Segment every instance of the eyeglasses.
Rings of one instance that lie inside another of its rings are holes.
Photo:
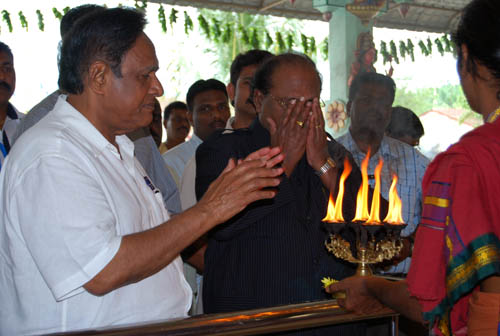
[[[299,98],[293,97],[277,97],[269,93],[268,95],[281,106],[284,110],[288,109],[291,104],[293,100],[298,101],[299,101]],[[326,105],[322,99],[319,99],[319,102],[320,108],[324,108]],[[314,97],[313,99],[306,100],[305,103],[306,103],[310,102],[312,105]]]

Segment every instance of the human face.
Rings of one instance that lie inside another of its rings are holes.
[[[351,132],[355,137],[359,136],[368,138],[370,142],[376,139],[381,139],[390,121],[392,109],[392,104],[393,100],[388,89],[381,85],[374,83],[363,83],[360,87],[353,100],[348,103],[348,112],[351,118]]]
[[[155,99],[155,108],[153,112],[153,118],[151,124],[149,125],[150,133],[158,147],[159,146],[160,146],[162,138],[163,129],[162,128],[162,113],[160,104],[157,99],[156,101]]]
[[[320,81],[314,68],[308,65],[299,64],[301,65],[286,65],[278,66],[275,70],[271,80],[271,88],[269,93],[265,94],[257,90],[255,99],[260,121],[263,126],[269,131],[270,127],[268,119],[272,119],[276,125],[280,122],[283,114],[286,110],[286,105],[293,99],[297,99],[304,97],[305,101],[311,101],[315,98],[319,98],[321,90]]]
[[[128,133],[142,127],[148,126],[152,122],[155,105],[155,98],[163,94],[163,88],[155,74],[158,69],[158,62],[153,44],[145,34],[140,34],[133,47],[124,55],[121,66],[122,77],[118,77],[114,75],[109,67],[106,73],[105,94],[104,93],[103,110],[98,117],[101,127],[104,131],[104,136],[109,135],[113,138],[117,135]]]
[[[242,114],[252,116],[253,118],[256,116],[256,112],[255,108],[248,100],[251,90],[251,85],[252,79],[256,71],[257,67],[256,65],[250,65],[243,68],[237,81],[234,90],[232,97],[229,98],[234,101],[235,112],[238,114]]]
[[[13,60],[11,56],[4,52],[0,52],[0,106],[6,105],[13,94],[15,90],[16,77]]]
[[[167,130],[167,137],[176,141],[182,142],[187,136],[189,132],[190,128],[189,121],[187,115],[187,109],[180,108],[175,108],[171,110],[168,120],[165,121],[165,125]]]
[[[204,141],[216,130],[225,127],[226,123],[229,118],[230,114],[228,99],[224,92],[217,90],[210,90],[199,93],[193,98],[193,111],[188,111],[188,117],[193,126],[194,132],[198,137]]]

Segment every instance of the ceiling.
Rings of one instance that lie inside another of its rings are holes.
[[[441,33],[448,33],[454,30],[459,18],[461,9],[472,0],[409,0],[410,7],[405,17],[400,14],[400,8],[401,4],[394,2],[394,0],[389,0],[389,4],[387,12],[380,14],[375,20],[375,26],[387,28],[403,29]],[[313,0],[295,0],[292,6],[291,0],[148,0],[151,2],[162,3],[172,5],[188,6],[200,8],[218,9],[227,11],[244,12],[259,14],[263,14],[302,19],[317,20],[322,20],[322,14],[313,7]]]

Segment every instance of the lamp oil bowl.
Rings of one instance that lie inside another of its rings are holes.
[[[359,264],[355,275],[362,276],[369,276],[373,274],[370,265],[394,258],[401,252],[403,246],[400,234],[405,225],[401,217],[402,203],[397,193],[397,176],[394,174],[389,193],[389,203],[387,216],[382,222],[380,218],[380,175],[384,161],[380,160],[374,172],[375,178],[375,185],[370,209],[368,205],[369,188],[367,170],[370,152],[368,152],[361,165],[362,183],[358,192],[356,202],[356,211],[355,218],[351,221],[345,221],[342,212],[345,181],[353,169],[348,160],[344,160],[344,170],[340,178],[338,193],[335,202],[330,194],[327,213],[323,221],[329,237],[325,243],[327,250],[339,258],[349,262]],[[354,238],[345,240],[346,235]]]

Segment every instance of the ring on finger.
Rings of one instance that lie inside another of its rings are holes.
[[[299,127],[303,128],[304,126],[304,122],[302,121],[296,121],[296,123]]]

